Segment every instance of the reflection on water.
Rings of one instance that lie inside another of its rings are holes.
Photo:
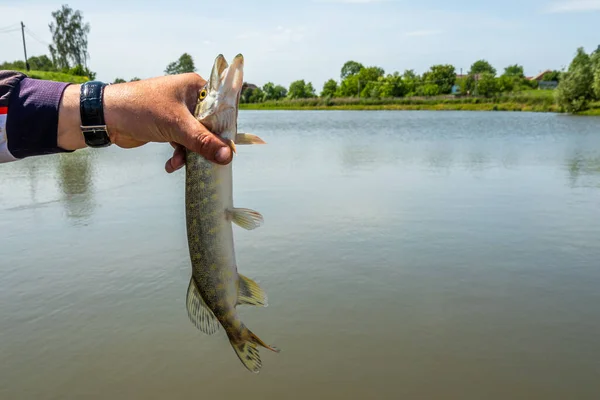
[[[575,187],[579,185],[600,187],[600,156],[593,154],[591,155],[580,152],[578,152],[569,156],[566,161],[571,186]],[[581,182],[582,178],[587,178],[584,184]]]
[[[95,207],[93,177],[94,178],[94,157],[96,153],[89,151],[78,151],[73,153],[65,153],[57,155],[56,159],[57,177],[56,182],[62,194],[61,202],[68,218],[83,221],[93,213]]]
[[[36,195],[37,189],[37,183],[38,171],[39,165],[35,163],[25,163],[25,167],[27,171],[27,179],[29,183],[29,187],[30,197],[33,203],[37,203],[37,199]]]
[[[549,114],[441,112],[240,112],[240,129],[264,137],[268,146],[240,146],[234,165],[234,204],[255,209],[265,215],[265,225],[251,232],[233,227],[239,272],[257,281],[269,296],[269,308],[243,307],[240,317],[260,338],[282,347],[280,355],[262,351],[263,369],[258,377],[240,366],[223,332],[207,337],[190,324],[184,307],[190,269],[184,222],[184,170],[169,175],[162,170],[171,146],[149,145],[136,150],[104,149],[28,159],[0,167],[0,399],[171,399],[195,397],[261,399],[533,399],[597,399],[600,338],[600,221],[600,119],[561,117]]]

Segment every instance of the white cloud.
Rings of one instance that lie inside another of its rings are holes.
[[[440,34],[443,32],[440,30],[415,30],[417,31],[412,31],[405,33],[405,36],[410,36],[414,37],[423,36],[431,36]]]
[[[546,11],[550,13],[560,13],[575,12],[596,11],[600,11],[600,0],[565,0],[560,2],[556,2],[549,5]]]

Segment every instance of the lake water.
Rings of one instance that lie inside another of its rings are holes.
[[[188,320],[184,303],[190,272],[184,220],[184,170],[168,176],[162,168],[172,149],[167,145],[149,145],[132,151],[113,148],[34,158],[0,166],[0,399],[233,399],[598,399],[600,395],[600,118],[546,114],[466,112],[241,111],[240,130],[260,135],[269,145],[240,147],[234,166],[234,201],[237,206],[256,209],[264,215],[265,225],[250,233],[234,226],[239,271],[257,281],[269,295],[269,308],[240,307],[241,318],[260,338],[281,348],[279,355],[262,349],[263,369],[258,376],[247,371],[237,359],[222,330],[210,337],[200,333]]]

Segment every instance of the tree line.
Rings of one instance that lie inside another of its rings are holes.
[[[405,70],[402,74],[395,72],[386,75],[383,68],[376,66],[366,66],[356,61],[350,60],[343,65],[340,72],[340,80],[330,79],[324,83],[321,93],[317,95],[311,83],[304,80],[298,80],[291,83],[288,90],[269,82],[261,88],[250,85],[242,96],[242,101],[252,103],[273,100],[320,97],[324,98],[347,97],[374,98],[393,98],[423,96],[428,97],[451,94],[474,95],[490,97],[501,93],[526,90],[536,88],[539,81],[526,79],[523,66],[517,64],[507,66],[499,77],[495,68],[487,60],[479,60],[473,63],[466,75],[459,75],[452,64],[440,64],[431,66],[429,70],[420,75],[413,70]],[[543,80],[559,82],[560,78],[560,71],[551,71],[544,75]]]
[[[261,87],[247,83],[240,100],[245,103],[256,103],[277,100],[320,97],[325,98],[347,97],[370,98],[396,98],[422,96],[427,97],[453,94],[492,97],[504,94],[539,88],[540,83],[536,80],[526,78],[523,65],[515,64],[507,66],[501,74],[485,59],[474,61],[466,75],[458,75],[454,66],[449,64],[434,65],[420,76],[413,70],[405,70],[401,75],[398,71],[387,75],[382,67],[374,66],[366,66],[356,61],[350,60],[343,65],[340,72],[340,80],[330,79],[324,83],[321,93],[317,95],[311,83],[304,80],[297,80],[291,83],[288,89],[270,82]],[[559,105],[569,112],[585,111],[593,101],[600,101],[600,46],[588,55],[580,46],[566,71],[551,70],[543,74],[541,81],[554,83],[556,99]]]

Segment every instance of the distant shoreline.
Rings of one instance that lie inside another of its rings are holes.
[[[502,111],[525,112],[546,112],[561,113],[557,106],[544,107],[542,106],[532,106],[509,103],[473,104],[446,104],[441,103],[437,104],[410,105],[394,104],[370,105],[334,105],[328,106],[324,105],[304,106],[279,104],[281,105],[266,106],[258,104],[240,104],[240,110],[342,110],[404,110],[408,111],[413,110],[448,111]],[[600,109],[590,111],[597,111],[600,116]]]
[[[543,95],[532,96],[528,93],[520,96],[505,96],[497,98],[468,97],[460,98],[445,97],[441,98],[416,98],[382,99],[377,100],[352,98],[340,98],[324,99],[320,98],[272,101],[257,103],[240,103],[239,110],[417,110],[450,111],[501,111],[566,113],[555,103],[551,92]],[[589,109],[577,115],[595,115],[600,116],[600,103],[593,103]]]
[[[366,105],[344,106],[286,106],[260,107],[250,104],[240,104],[239,110],[256,110],[275,111],[279,110],[296,111],[324,110],[369,111],[383,110],[394,111],[394,110],[401,111],[497,111],[520,112],[541,112],[561,114],[566,114],[566,112],[559,110],[557,106],[549,107],[537,107],[498,103],[499,104],[465,105],[450,105],[446,104],[430,105]],[[600,116],[600,108],[594,108],[572,115]]]

